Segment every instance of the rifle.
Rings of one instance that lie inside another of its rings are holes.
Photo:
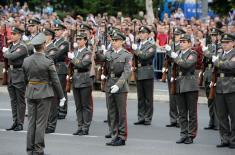
[[[170,91],[172,95],[175,95],[176,93],[176,78],[177,74],[176,76],[177,72],[177,64],[175,63],[173,63],[172,79],[171,84]],[[174,33],[175,29],[173,27],[173,51],[175,51],[175,37]]]
[[[138,64],[137,59],[138,61],[137,55],[136,57],[133,53],[133,62],[132,67],[133,67],[130,77],[130,81],[136,81],[136,74],[135,76],[136,73],[135,72]],[[134,39],[134,43],[136,43],[136,29],[135,31],[136,27],[136,20],[133,20],[133,26],[134,32],[133,30]]]
[[[108,31],[107,24],[107,20],[105,20],[106,22],[105,21],[105,26],[104,39],[105,47],[107,50],[108,44],[107,39]],[[101,75],[105,75],[106,77],[107,73],[106,66],[106,62],[103,62],[102,66],[101,67],[101,74],[99,74],[100,76],[101,79]],[[100,83],[101,91],[105,91],[105,89],[106,79],[102,79],[104,80],[101,80],[101,85]]]
[[[215,97],[215,90],[217,78],[217,69],[214,65],[213,67],[212,74],[211,82],[210,87],[211,85],[208,99],[214,99]],[[215,50],[216,50],[215,53],[216,57],[217,55],[217,49],[218,51],[217,47],[218,49],[217,43],[218,45],[218,39],[216,39]]]
[[[66,77],[66,92],[70,93],[71,87],[71,80],[73,73],[73,63],[72,65],[71,60],[68,60],[68,73]],[[75,38],[77,33],[77,24],[76,22],[76,27],[74,35],[72,38]]]
[[[204,79],[203,74],[204,73],[206,68],[205,66],[206,60],[204,56],[201,70],[201,74],[199,76],[199,86],[202,86],[203,84],[203,77]],[[207,47],[209,43],[210,38],[209,40],[209,33],[208,35],[209,30],[207,25],[206,39],[206,43],[205,43]]]
[[[162,82],[166,82],[167,76],[169,65],[170,62],[169,57],[166,53],[165,55],[164,62],[162,76],[161,80]],[[169,22],[169,26],[168,37],[167,44],[169,44],[170,32],[170,24]]]
[[[3,78],[2,85],[7,85],[8,83],[8,59],[6,58],[4,58],[4,63],[3,74]],[[7,31],[6,25],[5,23],[4,28],[4,47],[8,47]]]

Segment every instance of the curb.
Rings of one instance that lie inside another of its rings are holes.
[[[164,91],[158,90],[154,92],[154,101],[157,102],[169,102],[169,95],[167,91]],[[94,89],[92,93],[93,97],[100,98],[105,98],[105,93],[100,91],[95,90]],[[129,92],[127,98],[131,100],[137,100],[137,93],[135,92]],[[199,104],[207,104],[207,99],[208,98],[204,97],[199,96],[198,101]],[[7,88],[8,87],[2,86],[0,86],[0,93],[8,93]],[[68,93],[68,96],[72,96],[72,93]]]

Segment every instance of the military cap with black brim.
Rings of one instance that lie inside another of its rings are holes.
[[[182,29],[178,27],[177,26],[174,30],[174,34],[177,35],[185,34],[186,32]]]
[[[60,24],[55,24],[54,30],[62,30],[66,29],[66,25],[65,27],[64,25],[59,23]]]
[[[31,25],[40,25],[42,23],[37,19],[30,19],[28,23],[29,27]]]
[[[187,41],[191,42],[191,38],[190,35],[186,34],[181,34],[180,37],[180,41]]]
[[[84,23],[80,25],[80,28],[82,31],[87,30],[92,30],[92,29],[88,24],[84,24]]]
[[[55,34],[55,33],[52,29],[46,28],[46,30],[45,28],[43,32],[45,35],[49,35],[54,36]]]
[[[78,32],[76,35],[76,39],[87,39],[87,34],[83,32]]]
[[[141,28],[140,26],[139,32],[146,33],[151,33],[151,31],[148,27],[144,26],[142,26]]]
[[[23,34],[24,32],[25,31],[17,27],[13,27],[11,31],[12,33]]]
[[[226,42],[235,41],[235,36],[227,33],[224,33],[222,36],[221,42]]]
[[[118,32],[114,32],[112,35],[112,39],[115,40],[125,40],[126,38],[126,37],[122,32],[116,31]]]

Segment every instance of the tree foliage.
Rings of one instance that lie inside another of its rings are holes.
[[[235,9],[235,5],[234,0],[214,0],[212,1],[214,2],[210,3],[209,7],[210,6],[212,10],[214,10],[216,14],[221,15],[221,16],[228,15],[228,12],[233,9]]]

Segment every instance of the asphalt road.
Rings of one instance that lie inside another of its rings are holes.
[[[176,144],[175,142],[179,137],[179,128],[166,128],[165,125],[169,123],[169,119],[168,112],[169,106],[167,102],[163,102],[155,101],[154,106],[154,117],[151,126],[134,126],[133,124],[137,119],[137,100],[128,100],[128,129],[129,133],[127,142],[125,146],[115,147],[105,146],[105,143],[111,139],[105,139],[104,136],[108,131],[107,124],[103,123],[103,120],[106,119],[106,109],[105,102],[103,97],[94,97],[94,114],[89,136],[73,136],[72,133],[76,130],[77,122],[76,124],[75,106],[72,98],[70,95],[69,104],[69,110],[67,118],[64,120],[59,120],[55,134],[46,135],[45,141],[46,145],[45,152],[51,155],[146,155],[144,154],[151,155],[235,155],[235,150],[227,148],[218,149],[214,146],[219,143],[219,136],[218,131],[206,131],[202,129],[208,124],[208,110],[207,105],[201,103],[198,107],[199,125],[198,135],[193,144],[189,145],[183,144]],[[9,99],[8,94],[0,91],[0,155],[26,155],[26,141],[27,119],[25,120],[24,131],[21,132],[5,131],[12,123]]]

